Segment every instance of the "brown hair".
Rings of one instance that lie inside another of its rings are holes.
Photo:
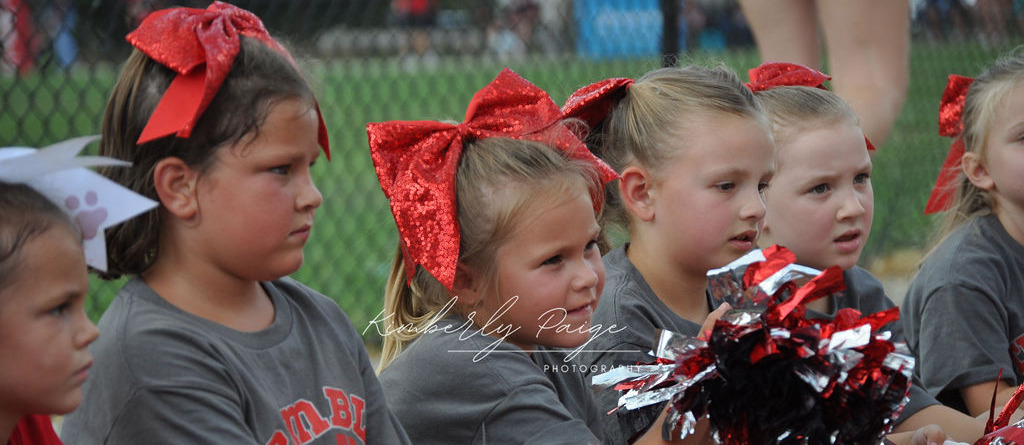
[[[603,186],[595,168],[586,162],[572,159],[560,151],[543,143],[507,138],[489,138],[465,144],[456,175],[456,204],[460,229],[459,263],[473,269],[484,282],[484,292],[496,290],[495,258],[497,249],[513,234],[526,209],[541,199],[556,199],[566,196],[573,190],[586,189],[594,203],[599,201],[603,192]],[[418,268],[412,281],[408,285],[400,248],[395,255],[387,285],[384,310],[392,325],[403,329],[392,330],[384,338],[380,369],[387,367],[404,347],[423,332],[438,313],[453,297],[448,289],[422,267]]]
[[[0,295],[4,288],[14,280],[17,274],[21,249],[32,239],[45,233],[57,225],[64,225],[73,233],[80,237],[78,226],[55,204],[28,185],[7,183],[0,181]]]
[[[208,107],[197,121],[190,137],[186,139],[171,135],[137,146],[136,142],[153,111],[176,74],[137,50],[132,53],[122,70],[106,108],[103,122],[99,154],[132,162],[132,167],[102,168],[101,173],[137,193],[158,201],[152,176],[154,167],[163,158],[176,157],[203,173],[212,165],[217,150],[256,136],[272,106],[286,99],[302,99],[314,106],[313,92],[302,74],[285,55],[276,52],[257,40],[241,36],[241,48],[224,82]],[[99,276],[106,279],[114,279],[126,274],[139,274],[148,268],[158,254],[158,241],[162,209],[158,207],[107,230],[108,272]]]

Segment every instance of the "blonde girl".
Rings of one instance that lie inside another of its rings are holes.
[[[597,243],[601,231],[596,219],[602,205],[603,183],[616,177],[562,122],[560,110],[543,91],[508,69],[473,97],[463,123],[391,121],[367,126],[374,164],[398,226],[400,243],[388,284],[382,330],[385,337],[381,378],[388,400],[415,444],[488,444],[605,443],[591,393],[565,349],[584,345],[591,332],[590,318],[605,280]]]
[[[706,292],[708,270],[726,265],[756,246],[758,225],[765,212],[763,193],[772,175],[773,146],[771,127],[757,100],[732,71],[722,67],[689,66],[654,70],[637,79],[608,79],[580,89],[565,103],[564,111],[602,129],[590,138],[595,150],[621,175],[609,211],[618,211],[616,220],[624,223],[629,241],[603,256],[608,278],[593,324],[622,328],[592,340],[586,351],[579,355],[580,364],[592,375],[615,367],[650,362],[649,355],[657,330],[665,329],[689,335],[699,335],[707,324],[729,308],[723,305],[716,314]],[[638,441],[646,431],[660,432],[665,404],[637,410],[621,410],[604,418],[610,444]],[[616,391],[598,392],[599,409],[608,413],[618,406]],[[710,441],[704,421],[686,440],[690,442]]]
[[[996,62],[977,79],[951,75],[940,108],[940,133],[956,138],[925,210],[944,211],[932,250],[927,254],[901,306],[908,343],[920,360],[916,369],[926,390],[946,404],[975,416],[989,411],[995,389],[997,407],[1006,402],[1016,386],[1024,382],[1024,273],[1024,143],[1024,53],[1018,51]]]
[[[829,76],[804,66],[788,63],[766,63],[750,71],[751,81],[748,85],[755,91],[772,121],[776,145],[776,170],[765,197],[767,211],[762,227],[760,246],[776,244],[789,248],[796,256],[798,263],[822,270],[836,265],[843,269],[845,292],[809,303],[809,317],[832,319],[840,309],[853,308],[865,314],[874,313],[896,306],[886,294],[881,282],[857,264],[871,231],[874,207],[873,203],[871,145],[860,126],[858,117],[847,102],[823,86]],[[938,424],[953,437],[969,442],[977,440],[983,433],[984,422],[942,405],[915,383],[911,388],[908,402],[896,420],[894,432],[910,432],[929,424]],[[893,323],[885,328],[891,332],[893,341],[903,341],[902,324]]]

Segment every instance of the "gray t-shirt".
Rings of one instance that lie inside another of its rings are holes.
[[[972,220],[953,232],[927,257],[911,285],[902,306],[908,344],[918,358],[917,371],[926,390],[948,405],[967,412],[958,389],[971,385],[996,380],[1002,369],[1002,379],[1013,385],[1024,383],[1024,247],[1009,235],[996,217],[991,215]]]
[[[516,346],[485,334],[471,325],[465,318],[450,316],[439,321],[410,344],[379,376],[389,404],[414,443],[418,445],[483,444],[601,444],[600,421],[590,390],[573,362],[567,359],[565,351],[539,347],[530,355]]]
[[[604,334],[591,340],[587,348],[580,353],[578,358],[588,380],[594,375],[619,366],[653,362],[653,357],[649,354],[653,345],[655,333],[659,328],[691,336],[699,335],[701,325],[678,316],[659,299],[626,255],[626,245],[613,250],[604,256],[606,284],[592,323],[606,329],[613,325],[620,328],[617,332]],[[895,305],[886,296],[880,282],[862,268],[855,267],[844,272],[847,288],[844,297],[832,296],[832,309],[851,308],[859,310],[865,315],[889,308]],[[645,433],[665,407],[664,403],[635,410],[622,410],[605,417],[605,431],[610,443],[627,443]],[[910,400],[901,415],[901,419],[937,402],[915,385],[911,390]],[[612,389],[597,392],[596,398],[600,412],[609,412],[618,405],[619,392]],[[893,332],[893,340],[898,341],[903,337],[897,322],[885,328]],[[836,313],[834,309],[829,315],[808,310],[807,318],[832,318]],[[713,306],[710,296],[707,296],[708,306]]]
[[[366,351],[355,329],[335,302],[288,278],[261,283],[275,306],[275,319],[267,329],[250,333],[237,331],[182,311],[161,298],[139,278],[130,279],[101,318],[99,339],[91,346],[95,364],[84,388],[84,402],[64,420],[61,439],[67,444],[333,444],[402,444],[410,442],[388,408]]]

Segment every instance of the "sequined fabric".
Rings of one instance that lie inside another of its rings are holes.
[[[226,3],[215,1],[207,9],[185,8],[174,8],[156,11],[145,18],[138,28],[125,36],[128,42],[155,61],[178,73],[159,102],[138,140],[140,144],[172,134],[182,138],[189,137],[197,121],[213,99],[228,74],[241,46],[239,35],[255,38],[281,54],[294,64],[290,54],[271,37],[258,17],[250,12]],[[329,146],[326,129],[317,105],[319,124],[318,135],[320,145],[329,157]]]
[[[823,82],[830,80],[831,76],[800,64],[781,62],[766,62],[748,71],[750,82],[745,84],[753,93],[783,86],[802,86],[813,87],[827,90]],[[865,135],[866,148],[870,151],[876,150],[874,146]]]
[[[595,166],[604,183],[617,178],[617,174],[602,161],[591,154],[579,138],[567,127],[561,124],[563,116],[559,108],[546,93],[511,70],[505,68],[495,80],[475,94],[467,109],[463,123],[451,124],[433,121],[396,121],[369,123],[367,127],[371,155],[382,189],[389,201],[399,232],[408,280],[412,278],[417,264],[422,266],[450,290],[454,282],[460,242],[455,197],[455,175],[464,145],[467,141],[496,137],[523,139],[553,144],[572,158],[584,160]]]
[[[563,106],[562,111],[566,117],[577,118],[583,121],[593,128],[604,120],[616,103],[627,93],[630,86],[634,83],[634,79],[624,78],[610,78],[590,84],[579,89],[572,93]]]
[[[805,86],[826,89],[824,83],[832,78],[828,75],[800,64],[782,62],[766,62],[757,67],[751,69],[747,72],[751,81],[745,85],[752,91],[756,92],[770,89],[781,86]]]
[[[965,151],[965,147],[961,134],[963,130],[962,115],[967,92],[974,79],[968,77],[951,74],[948,79],[946,88],[941,99],[939,113],[939,135],[954,138],[925,208],[925,215],[946,210],[952,205],[952,201],[961,167],[961,159]]]

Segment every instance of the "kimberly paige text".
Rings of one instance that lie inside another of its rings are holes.
[[[454,307],[458,297],[453,297],[434,315],[426,326],[417,328],[411,324],[397,325],[392,320],[393,314],[385,314],[383,310],[371,321],[363,332],[364,336],[372,327],[381,337],[398,333],[407,333],[413,335],[420,335],[433,332],[458,333],[461,342],[482,334],[495,338],[488,346],[476,352],[472,361],[477,362],[483,359],[492,352],[511,335],[519,331],[522,327],[498,322],[503,315],[511,309],[518,300],[518,296],[512,296],[481,326],[475,327],[471,320],[475,315],[475,311],[468,314],[465,322],[458,326],[437,326],[436,323],[446,317]],[[565,322],[567,311],[563,308],[553,308],[538,316],[537,336],[546,331],[553,331],[557,333],[588,333],[588,340],[575,348],[564,358],[567,363],[583,351],[590,342],[604,334],[622,332],[626,327],[594,325],[587,327],[573,328]]]

